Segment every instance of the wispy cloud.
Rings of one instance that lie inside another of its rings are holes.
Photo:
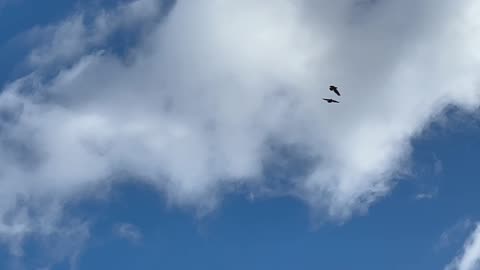
[[[443,166],[443,162],[435,155],[434,156],[433,171],[434,175],[440,175],[443,171],[444,170]]]
[[[480,226],[478,223],[475,229],[465,243],[462,254],[455,258],[444,270],[475,270],[480,268]]]
[[[33,49],[28,57],[28,63],[36,68],[54,64],[57,65],[67,63],[76,59],[89,51],[103,47],[105,43],[115,32],[129,30],[141,31],[142,27],[150,23],[154,23],[156,18],[160,15],[160,10],[161,6],[158,1],[150,0],[136,0],[120,6],[112,10],[98,10],[93,19],[89,19],[89,15],[81,12],[70,17],[58,25],[52,25],[40,28],[35,28],[26,34],[29,39],[41,44],[41,45]]]
[[[430,192],[424,193],[420,193],[415,196],[415,199],[420,200],[425,200],[432,199],[438,194],[438,190],[437,189],[435,190]]]
[[[139,228],[136,226],[132,224],[126,223],[120,223],[122,224],[117,224],[114,228],[114,233],[121,238],[122,238],[134,244],[138,243],[142,240],[143,236]]]
[[[457,242],[462,241],[462,235],[467,234],[475,225],[474,223],[471,219],[467,218],[459,221],[442,233],[440,237],[439,241],[436,245],[435,249],[440,249],[445,248],[457,243]]]

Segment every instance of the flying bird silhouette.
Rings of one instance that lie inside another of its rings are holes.
[[[338,92],[338,88],[336,86],[332,85],[330,85],[329,90],[332,91],[339,96],[341,96],[339,90]]]
[[[338,103],[340,102],[333,99],[327,99],[323,98],[323,100],[327,101],[329,103]]]

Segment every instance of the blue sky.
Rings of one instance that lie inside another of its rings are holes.
[[[0,269],[268,269],[417,269],[480,270],[480,240],[477,153],[480,149],[478,69],[480,62],[477,15],[480,7],[474,0],[448,1],[331,1],[288,0],[203,2],[142,0],[130,1],[103,0],[34,2],[29,0],[0,2]],[[321,98],[334,96],[327,89],[331,83],[340,85],[340,104],[324,104]]]

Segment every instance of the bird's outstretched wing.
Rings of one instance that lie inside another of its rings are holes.
[[[335,93],[336,94],[339,96],[341,96],[340,92],[336,89],[338,88],[336,88],[333,90]]]
[[[335,100],[332,99],[331,101],[335,103],[339,103],[339,101]]]

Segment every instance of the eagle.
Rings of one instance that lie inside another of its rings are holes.
[[[336,86],[332,85],[330,85],[329,90],[332,91],[339,96],[341,96],[339,90],[338,92],[338,88]]]
[[[323,100],[327,101],[329,103],[338,103],[340,102],[333,99],[329,99],[323,98]]]

